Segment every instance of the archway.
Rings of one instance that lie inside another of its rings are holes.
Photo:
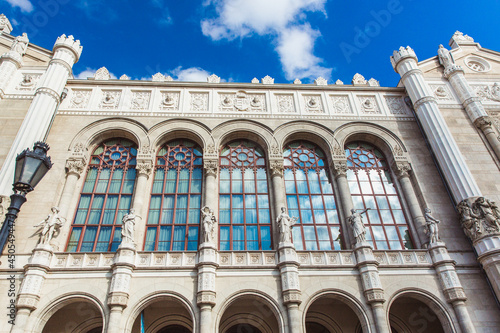
[[[136,317],[132,329],[131,333],[140,333],[143,326],[145,333],[188,333],[193,332],[193,324],[192,315],[183,303],[176,298],[169,296],[164,296],[160,298],[151,300]]]
[[[306,333],[333,333],[350,332],[359,333],[363,332],[362,325],[357,313],[339,295],[331,294],[326,294],[315,299],[312,304],[308,307],[305,320]]]
[[[43,328],[42,333],[60,332],[75,333],[93,333],[102,332],[104,324],[101,312],[95,304],[85,299],[76,298],[67,301],[66,304],[62,304],[61,307],[54,312],[46,323]]]
[[[437,307],[433,305],[433,309],[423,301],[405,293],[404,295],[397,297],[392,303],[389,310],[389,320],[392,333],[407,333],[428,332],[439,333],[452,332],[443,326],[439,314],[435,312]]]
[[[275,333],[281,331],[279,321],[273,308],[263,299],[256,295],[249,294],[240,296],[231,301],[224,311],[219,326],[219,333]]]

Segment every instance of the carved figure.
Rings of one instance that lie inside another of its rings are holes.
[[[482,233],[481,226],[478,219],[481,217],[473,213],[471,208],[468,205],[466,201],[463,201],[458,204],[457,209],[460,214],[460,221],[463,228],[468,237],[474,240],[478,235]]]
[[[16,52],[22,56],[26,53],[29,41],[28,37],[26,33],[24,33],[20,36],[17,36],[14,41],[11,47],[12,51]]]
[[[201,209],[202,216],[203,234],[203,242],[209,242],[213,243],[215,240],[215,228],[217,221],[215,216],[214,211],[207,206],[206,206]]]
[[[362,214],[366,213],[370,208],[366,208],[366,209],[358,213],[355,209],[351,209],[351,214],[348,218],[349,223],[350,222],[356,242],[356,244],[361,243],[366,241],[366,231],[362,218]]]
[[[500,227],[500,212],[498,208],[495,203],[483,197],[479,197],[474,204],[476,207],[482,214],[488,227],[494,228],[498,230]]]
[[[483,197],[479,197],[472,202],[469,200],[464,200],[457,205],[457,208],[460,214],[460,220],[466,234],[469,237],[474,241],[488,235],[500,233],[500,211],[497,205],[493,202]]]
[[[59,208],[55,206],[51,208],[52,214],[50,214],[42,221],[33,227],[42,227],[39,232],[40,236],[39,243],[37,244],[49,244],[55,233],[65,222],[67,220],[64,218],[59,216]]]
[[[431,209],[427,208],[425,208],[425,214],[424,214],[426,222],[426,230],[425,230],[429,237],[429,242],[431,243],[435,243],[439,241],[439,232],[438,225],[440,221],[434,218],[431,214]]]
[[[439,62],[442,66],[446,68],[450,66],[455,63],[455,62],[452,55],[451,54],[441,43],[439,46],[438,52],[438,56]]]
[[[281,212],[277,218],[277,222],[279,227],[280,237],[280,243],[282,242],[287,243],[291,243],[291,234],[292,226],[297,222],[298,218],[296,217],[291,217],[288,215],[285,207],[281,207]]]
[[[127,244],[135,244],[134,239],[135,220],[137,216],[135,213],[135,209],[133,208],[129,210],[129,214],[124,215],[122,219],[122,228],[121,232],[122,238],[122,243]]]

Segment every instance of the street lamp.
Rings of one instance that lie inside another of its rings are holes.
[[[16,161],[13,189],[14,193],[10,196],[11,202],[3,224],[0,231],[0,253],[2,252],[8,239],[10,231],[13,226],[21,207],[26,201],[26,193],[31,192],[52,166],[49,156],[45,155],[50,148],[45,142],[36,142],[33,147],[33,151],[28,148],[23,151],[17,156]]]

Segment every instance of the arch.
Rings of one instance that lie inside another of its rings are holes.
[[[268,156],[271,147],[276,145],[276,142],[273,136],[273,131],[267,126],[255,121],[249,120],[231,120],[220,124],[213,129],[212,133],[214,140],[217,153],[222,146],[230,141],[238,139],[245,139],[256,142],[266,153]]]
[[[140,150],[150,145],[150,141],[147,134],[147,130],[144,125],[134,120],[121,118],[110,118],[96,121],[86,126],[78,132],[70,143],[68,150],[73,151],[77,145],[82,145],[83,149],[87,151],[86,155],[92,152],[96,145],[105,140],[118,137],[126,138],[135,142]]]
[[[327,156],[332,154],[332,144],[334,141],[334,136],[332,131],[325,126],[311,121],[302,121],[293,121],[280,125],[275,131],[275,137],[281,149],[283,147],[288,143],[292,141],[301,140],[309,141],[320,147]],[[328,156],[328,161],[331,159]]]
[[[196,331],[197,323],[194,308],[190,301],[182,295],[175,292],[167,291],[153,291],[139,299],[135,304],[131,305],[131,311],[125,324],[124,332],[131,332],[135,321],[138,315],[146,308],[150,305],[163,300],[167,301],[171,301],[173,300],[180,303],[188,313],[190,315],[191,323],[185,319],[190,319],[180,316],[173,316],[173,318],[158,318],[153,324],[154,327],[159,328],[164,325],[180,325],[185,327],[189,324],[191,324],[190,328],[193,332]]]
[[[353,122],[341,126],[335,130],[334,135],[335,144],[339,146],[343,150],[346,144],[351,141],[366,141],[378,147],[388,159],[392,163],[397,155],[400,161],[402,156],[404,160],[407,159],[407,150],[401,139],[391,131],[381,126],[374,124],[363,122]]]
[[[438,318],[444,331],[447,333],[453,333],[458,332],[454,325],[455,320],[453,320],[452,315],[448,312],[447,308],[443,302],[437,297],[431,293],[425,290],[414,288],[407,288],[400,290],[396,291],[389,299],[387,303],[387,322],[390,323],[389,317],[391,308],[394,302],[398,299],[402,297],[407,297],[412,298],[423,303],[429,307],[434,313]],[[400,326],[401,326],[402,321],[400,320],[395,323]]]
[[[262,320],[264,308],[261,307],[258,314],[248,314],[243,318],[236,318],[236,316],[231,317],[222,322],[224,315],[231,306],[238,300],[244,298],[248,298],[256,300],[260,302],[269,308],[274,316],[278,325],[279,333],[283,333],[285,325],[283,317],[279,307],[279,303],[270,296],[258,290],[241,290],[231,295],[226,299],[221,302],[223,305],[216,314],[215,325],[216,329],[221,332],[232,327],[233,325],[241,323],[247,323],[256,327],[263,333],[278,333],[272,331],[268,325],[263,325],[263,320]],[[221,325],[223,326],[221,330]]]
[[[102,319],[101,322],[97,322],[96,317],[91,317],[86,321],[79,324],[76,328],[81,330],[86,329],[86,330],[98,327],[101,323],[103,328],[107,326],[104,310],[104,306],[99,299],[89,293],[66,293],[46,302],[49,305],[45,307],[41,307],[42,311],[39,316],[35,317],[39,319],[34,324],[31,332],[42,332],[46,324],[55,313],[66,306],[79,302],[83,302],[90,303],[97,308]]]
[[[305,302],[302,321],[302,324],[305,330],[306,318],[310,308],[313,303],[319,299],[325,297],[330,297],[339,301],[345,304],[354,312],[358,319],[363,333],[370,333],[371,331],[369,319],[367,313],[369,313],[369,310],[365,308],[363,304],[354,296],[342,290],[336,289],[328,289],[319,291],[314,294]]]
[[[148,132],[152,144],[152,148],[156,150],[164,144],[171,140],[180,138],[192,140],[205,149],[210,145],[214,145],[214,141],[211,135],[210,130],[206,125],[198,121],[187,119],[182,119],[177,118],[164,121],[154,125]]]

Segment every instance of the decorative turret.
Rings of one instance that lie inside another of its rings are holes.
[[[408,58],[414,58],[415,61],[418,62],[418,59],[414,51],[411,47],[407,46],[405,49],[402,45],[399,49],[400,50],[395,50],[390,58],[393,67],[396,72],[398,72],[397,67],[398,63],[402,60]]]

